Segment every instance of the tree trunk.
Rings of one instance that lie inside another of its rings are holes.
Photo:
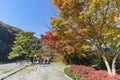
[[[102,57],[107,69],[108,74],[111,75],[112,75],[112,72],[109,64],[105,56],[103,55]]]
[[[120,53],[119,53],[113,58],[112,65],[112,75],[115,76],[116,72],[116,60]]]
[[[66,58],[69,64],[71,64],[72,63],[68,55],[66,53]]]
[[[112,62],[112,75],[115,76],[116,70],[116,63],[115,65],[116,61],[116,58],[114,58]]]

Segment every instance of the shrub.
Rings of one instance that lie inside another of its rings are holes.
[[[107,72],[103,70],[98,70],[100,71],[92,71],[88,74],[89,76],[89,80],[106,80],[104,79],[109,80],[113,80],[112,77],[109,76]]]
[[[78,65],[71,65],[71,67],[69,68],[71,72],[76,74],[80,76],[82,78],[84,79],[82,80],[87,80],[89,72],[94,71],[96,70],[93,68],[81,65],[80,66]]]
[[[120,80],[120,75],[116,74],[116,76],[111,76],[107,73],[108,72],[104,70],[101,70],[97,71],[93,71],[89,73],[89,80]]]
[[[55,56],[52,58],[52,62],[64,62],[64,59],[65,61],[63,54],[62,56],[58,55],[60,56]]]
[[[72,78],[74,80],[83,80],[79,77],[81,76],[76,75],[78,74],[71,73],[68,67],[67,66],[64,70],[64,73],[68,76]]]
[[[120,75],[118,74],[115,75],[117,76],[110,76],[107,71],[103,70],[96,70],[93,68],[81,65],[70,65],[72,66],[67,69],[69,69],[69,73],[73,73],[79,76],[84,80],[120,80]],[[78,80],[79,80],[79,79],[78,78]]]

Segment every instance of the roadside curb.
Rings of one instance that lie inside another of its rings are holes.
[[[70,80],[74,80],[68,76],[65,74],[64,74],[67,79]]]

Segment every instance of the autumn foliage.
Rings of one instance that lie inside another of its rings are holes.
[[[84,80],[120,80],[120,75],[116,74],[116,76],[111,76],[106,72],[108,71],[100,70],[98,71],[93,68],[81,65],[71,65],[71,67],[69,69],[71,73],[74,73],[78,75]]]
[[[51,18],[51,24],[54,31],[52,32],[57,36],[58,36],[63,40],[67,40],[73,43],[69,46],[73,48],[76,48],[78,51],[74,53],[80,54],[78,55],[82,57],[83,54],[85,58],[87,55],[91,55],[94,53],[89,53],[90,50],[91,52],[96,51],[95,54],[96,55],[102,57],[106,67],[109,74],[110,75],[114,75],[115,77],[116,70],[115,63],[118,58],[120,54],[120,43],[119,45],[120,37],[120,30],[119,26],[120,16],[120,4],[119,0],[52,0],[52,4],[59,10],[57,18]],[[104,49],[108,49],[108,48],[112,50],[109,52],[108,52]],[[109,62],[111,59],[111,65]],[[94,45],[94,49],[93,47]]]
[[[58,53],[64,55],[68,59],[70,59],[69,55],[73,56],[76,55],[81,58],[83,57],[86,58],[89,56],[93,56],[93,55],[97,56],[101,59],[102,59],[105,64],[107,70],[110,76],[115,76],[116,72],[116,61],[120,56],[120,43],[119,45],[120,39],[120,29],[119,25],[120,17],[120,4],[119,0],[52,0],[52,4],[58,9],[58,17],[52,17],[51,20],[51,26],[53,29],[54,30],[46,33],[47,34],[41,35],[41,41],[45,43],[46,43],[47,47],[48,48],[52,49]],[[109,49],[109,51],[105,50],[108,49]],[[78,59],[79,61],[81,60],[79,59]]]
[[[75,51],[75,48],[69,44],[71,44],[71,41],[69,40],[64,40],[59,37],[60,36],[55,36],[51,30],[50,32],[46,32],[46,34],[45,35],[41,35],[41,41],[46,44],[46,47],[54,50],[58,53],[60,54],[61,53],[66,53],[64,52],[71,53]]]
[[[69,68],[71,72],[76,74],[80,76],[83,80],[88,80],[86,79],[90,76],[88,75],[91,71],[95,71],[95,69],[93,68],[81,65],[80,66],[78,65],[71,65],[71,67]]]

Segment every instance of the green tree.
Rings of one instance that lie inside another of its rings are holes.
[[[51,21],[52,26],[55,34],[63,39],[70,40],[72,39],[74,42],[73,41],[73,46],[78,46],[76,47],[80,49],[78,50],[85,52],[89,51],[93,49],[93,46],[95,46],[96,50],[94,51],[98,51],[95,54],[102,57],[103,60],[106,66],[107,70],[110,75],[115,75],[116,71],[116,64],[115,66],[116,60],[120,54],[120,30],[119,26],[120,18],[120,4],[119,0],[52,0],[53,5],[54,5],[60,10],[57,18],[52,18]],[[112,64],[110,65],[109,61],[111,58]],[[110,49],[110,51],[106,51],[106,49]],[[88,53],[85,55],[89,54],[91,53]]]
[[[34,47],[35,43],[35,39],[34,41],[33,36],[34,32],[19,32],[21,33],[17,34],[15,39],[14,44],[12,48],[12,50],[9,54],[8,58],[11,59],[16,57],[23,56],[26,58],[31,59],[35,53],[35,45]]]

